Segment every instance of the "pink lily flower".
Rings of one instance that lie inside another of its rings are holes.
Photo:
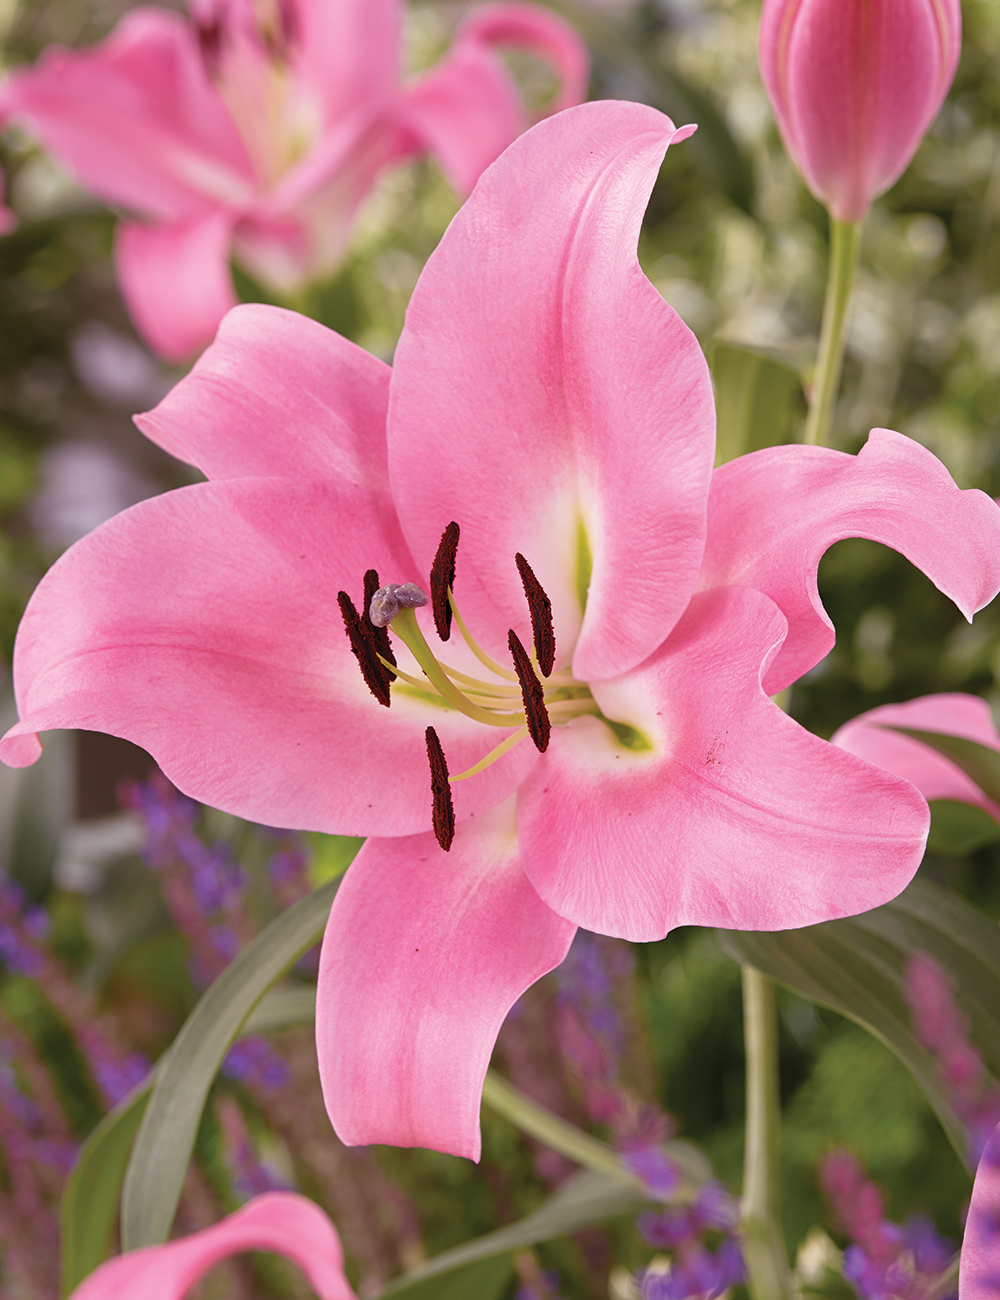
[[[1000,1125],[991,1134],[978,1165],[961,1249],[958,1292],[959,1300],[994,1300],[1000,1290]]]
[[[759,39],[760,69],[786,149],[811,190],[837,220],[854,223],[864,218],[873,198],[889,189],[904,171],[939,110],[955,74],[961,47],[961,0],[764,0]]]
[[[245,1251],[266,1251],[284,1256],[299,1265],[319,1300],[357,1300],[343,1270],[343,1254],[338,1234],[326,1214],[312,1200],[294,1193],[276,1192],[261,1194],[217,1224],[182,1239],[139,1249],[104,1262],[73,1291],[71,1300],[180,1300],[220,1261]]]
[[[953,800],[976,805],[1000,823],[1000,808],[953,762],[917,740],[888,729],[897,726],[963,737],[1000,752],[1000,739],[988,703],[982,698],[962,693],[940,693],[917,698],[908,702],[877,707],[849,721],[834,734],[832,742],[868,762],[909,780],[927,800]]]
[[[571,27],[549,11],[531,4],[495,3],[473,12],[460,27],[448,56],[425,76],[401,86],[399,64],[401,0],[192,0],[190,20],[164,8],[141,7],[128,12],[108,39],[86,50],[50,49],[35,67],[14,72],[0,91],[0,114],[21,120],[96,195],[134,215],[118,226],[114,257],[121,290],[137,328],[151,346],[167,359],[182,359],[209,342],[225,312],[237,302],[229,267],[230,253],[265,285],[284,295],[332,272],[341,260],[356,210],[386,166],[426,151],[435,155],[460,195],[470,192],[481,171],[529,124],[519,92],[496,52],[499,45],[517,45],[548,60],[560,80],[553,113],[585,97],[589,66],[586,48]]]
[[[914,787],[807,732],[770,700],[827,653],[835,635],[816,594],[818,559],[836,539],[861,534],[900,549],[969,615],[1000,590],[1000,510],[985,493],[959,490],[934,455],[900,434],[876,429],[859,456],[803,445],[763,450],[714,470],[714,405],[709,371],[695,337],[642,274],[635,253],[644,207],[667,146],[691,133],[645,105],[605,101],[576,107],[531,129],[489,169],[431,257],[414,292],[392,369],[317,323],[280,309],[245,305],[228,314],[213,346],[139,427],[160,446],[199,467],[210,480],[136,505],[75,544],[40,583],[19,630],[14,670],[21,719],[0,742],[0,759],[17,767],[38,758],[40,730],[80,726],[124,736],[147,748],[178,787],[200,800],[264,823],[368,836],[332,907],[321,963],[316,1041],[333,1126],[346,1142],[421,1145],[478,1157],[480,1089],[497,1031],[519,993],[564,958],[576,926],[644,942],[684,923],[774,930],[856,913],[893,898],[922,858],[929,811]]]

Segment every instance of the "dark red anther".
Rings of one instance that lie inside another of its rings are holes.
[[[214,15],[209,19],[196,23],[195,29],[196,37],[207,73],[212,77],[217,69],[221,52],[223,37],[223,32],[221,19]]]
[[[441,848],[445,851],[449,851],[454,837],[455,827],[455,818],[446,760],[438,735],[433,727],[427,727],[425,734],[426,746],[431,775],[431,786],[433,801],[432,823],[435,836]]]
[[[368,569],[364,577],[364,592],[363,619],[372,638],[375,649],[380,656],[395,665],[396,660],[391,647],[387,627],[375,627],[368,615],[373,597],[380,587],[379,575],[375,569]],[[383,664],[382,668],[389,682],[396,680],[396,675]]]
[[[535,651],[541,673],[545,678],[551,674],[555,659],[555,641],[551,602],[523,555],[517,552],[515,559],[529,607]]]
[[[513,629],[510,629],[508,641],[521,690],[528,731],[537,749],[544,753],[549,744],[551,725],[545,704],[543,687],[535,672],[528,654]]]
[[[381,663],[370,631],[374,631],[367,619],[362,620],[347,593],[340,590],[337,598],[352,651],[357,660],[366,684],[380,704],[390,707],[389,672]]]
[[[449,641],[452,621],[452,611],[448,598],[448,590],[454,586],[457,549],[460,533],[458,522],[453,521],[444,529],[430,574],[430,591],[433,616],[438,635],[442,641]]]

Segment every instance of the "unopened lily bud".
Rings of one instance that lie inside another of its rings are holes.
[[[397,584],[389,583],[375,592],[369,606],[369,618],[376,627],[387,627],[402,608],[417,608],[428,604],[428,596],[420,587],[413,583]]]
[[[887,190],[904,171],[941,106],[955,73],[961,46],[960,0],[764,0],[759,43],[760,68],[785,146],[807,184],[836,220],[854,223],[864,218],[873,198]]]

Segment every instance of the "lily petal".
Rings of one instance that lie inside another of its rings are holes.
[[[37,731],[77,727],[122,736],[147,749],[177,787],[198,800],[265,824],[352,834],[412,834],[431,825],[431,794],[423,731],[435,724],[453,771],[469,768],[509,732],[483,727],[457,714],[402,697],[386,710],[368,693],[349,649],[335,595],[343,587],[360,603],[364,571],[371,565],[401,581],[417,580],[388,500],[355,487],[306,484],[288,479],[245,479],[195,485],[141,503],[95,530],[61,557],[38,586],[22,621],[15,650],[14,677],[21,720],[0,743],[0,760],[20,766],[37,758]],[[460,819],[506,798],[539,755],[528,746],[518,746],[476,779],[457,783],[454,806]]]
[[[482,1085],[500,1024],[520,993],[564,959],[576,929],[543,904],[519,867],[512,800],[458,827],[450,852],[442,852],[431,833],[398,840],[369,839],[352,864],[334,902],[322,947],[316,1019],[320,1074],[328,1111],[337,1134],[348,1144],[382,1142],[400,1146],[422,1146],[478,1160],[480,1151],[479,1111]]]
[[[478,41],[494,46],[508,45],[528,50],[547,60],[559,78],[559,88],[547,113],[555,114],[579,103],[586,97],[589,72],[589,57],[586,45],[572,25],[538,4],[496,3],[481,5],[470,13],[458,30],[456,42]]]
[[[147,437],[171,454],[198,467],[209,479],[276,476],[351,484],[386,491],[388,481],[385,436],[390,370],[383,362],[331,330],[293,311],[254,304],[235,307],[223,320],[215,340],[190,371],[152,411],[135,417],[135,423]]]
[[[414,292],[394,363],[389,420],[389,472],[405,535],[420,568],[429,569],[443,529],[453,517],[463,527],[456,592],[464,618],[494,654],[506,656],[507,628],[527,629],[527,612],[513,555],[522,552],[552,600],[557,646],[565,663],[574,644],[573,674],[584,681],[614,676],[646,658],[678,620],[692,591],[703,548],[705,509],[714,448],[714,405],[707,365],[693,335],[641,273],[635,251],[643,209],[668,144],[684,136],[667,117],[641,104],[604,101],[567,110],[521,136],[486,173],[429,260]]]
[[[789,621],[789,635],[763,679],[767,693],[776,694],[816,665],[834,644],[835,632],[818,596],[817,579],[819,560],[832,543],[848,537],[863,537],[889,545],[911,560],[969,618],[1000,591],[1000,509],[983,491],[959,490],[941,462],[917,442],[887,429],[874,429],[857,457],[824,448],[785,445],[756,452],[727,463],[715,472],[709,506],[708,538],[699,589],[730,585],[753,587],[772,597]]]
[[[500,3],[479,7],[461,24],[448,57],[403,93],[403,119],[439,161],[458,193],[469,194],[482,171],[525,129],[527,115],[519,90],[492,47],[507,44],[534,52],[548,61],[559,77],[559,88],[549,112],[558,112],[581,102],[586,93],[590,65],[586,47],[574,29],[560,18],[536,5]]]
[[[988,703],[979,697],[961,693],[943,693],[923,697],[900,704],[885,705],[861,714],[844,725],[832,736],[832,742],[870,763],[910,780],[927,800],[944,799],[961,801],[980,807],[1000,822],[1000,808],[958,767],[941,754],[916,740],[885,728],[898,726],[961,736],[1000,752],[1000,741]]]
[[[1000,1125],[989,1138],[978,1166],[961,1251],[959,1277],[959,1300],[994,1300],[1000,1290]]]
[[[399,76],[400,25],[402,5],[395,0],[292,0],[298,31],[296,70],[322,100],[326,125],[330,125],[359,110],[372,112],[387,103],[395,92]]]
[[[579,926],[636,941],[657,940],[678,924],[697,924],[749,930],[794,928],[871,909],[900,893],[919,866],[929,823],[928,807],[909,783],[872,767],[802,729],[763,694],[760,677],[785,636],[786,622],[774,603],[757,591],[732,587],[698,595],[670,638],[652,659],[617,682],[604,683],[593,692],[605,716],[635,727],[648,738],[649,750],[629,750],[596,718],[584,718],[553,730],[548,752],[518,793],[518,831],[525,871],[546,903]]]
[[[147,225],[134,222],[121,222],[116,230],[115,259],[119,285],[135,326],[155,351],[168,360],[182,360],[211,341],[225,313],[237,302],[229,266],[229,252],[234,216],[224,209],[166,225]]]
[[[444,60],[402,93],[399,119],[425,149],[436,157],[449,182],[461,196],[469,195],[484,168],[494,161],[527,126],[527,117],[516,83],[497,56],[479,41],[456,42]]]
[[[89,189],[106,200],[159,220],[175,221],[216,203],[239,204],[252,198],[253,174],[248,155],[220,96],[208,78],[192,28],[178,15],[162,8],[137,8],[127,14],[108,39],[87,50],[50,49],[35,68],[16,71],[0,91],[0,111],[25,117],[48,149],[66,163]]]
[[[304,1196],[287,1191],[262,1194],[217,1224],[181,1239],[132,1251],[105,1262],[72,1293],[71,1300],[129,1300],[142,1295],[143,1300],[182,1300],[194,1285],[222,1260],[245,1251],[266,1251],[287,1257],[298,1265],[321,1300],[357,1300],[343,1270],[343,1252],[335,1228],[320,1207]]]

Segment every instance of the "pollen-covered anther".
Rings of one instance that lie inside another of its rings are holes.
[[[512,628],[509,632],[508,642],[521,691],[527,728],[532,740],[539,752],[545,752],[548,746],[551,732],[551,723],[544,699],[543,687],[535,672],[528,653]]]
[[[433,802],[432,823],[435,836],[441,848],[446,852],[450,850],[455,831],[455,819],[448,770],[443,750],[438,735],[433,727],[427,727],[425,733],[426,746],[431,776],[431,786]]]
[[[385,629],[401,610],[422,607],[428,605],[428,596],[420,587],[413,583],[398,584],[389,583],[376,591],[370,600],[368,608],[369,619],[376,629]]]
[[[452,622],[452,610],[449,598],[449,591],[454,586],[457,550],[461,530],[457,522],[451,521],[442,535],[430,573],[430,590],[433,614],[436,630],[442,642],[449,641]]]
[[[379,659],[373,636],[374,630],[364,622],[346,592],[340,591],[337,597],[351,649],[359,665],[364,681],[380,704],[390,707],[390,674]]]
[[[541,674],[546,677],[550,676],[555,662],[555,639],[551,602],[524,556],[517,552],[515,560],[521,578],[529,608],[536,656]]]

